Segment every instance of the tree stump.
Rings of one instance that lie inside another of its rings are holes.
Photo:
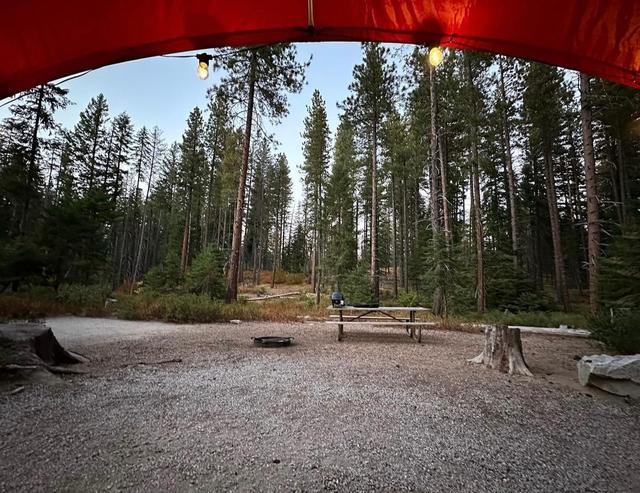
[[[60,366],[71,364],[85,363],[89,361],[82,356],[66,350],[62,347],[49,327],[39,323],[20,323],[0,325],[0,378],[7,377],[11,379],[34,380],[46,381],[46,375],[65,373],[81,373],[83,372]]]
[[[528,376],[533,376],[526,363],[522,351],[522,344],[521,340],[520,329],[514,328],[510,328],[504,324],[497,326],[489,326],[485,327],[485,344],[483,353],[468,361],[479,364],[483,364],[493,369],[497,369],[503,372]]]

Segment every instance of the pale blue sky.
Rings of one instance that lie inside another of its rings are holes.
[[[181,139],[189,112],[196,106],[206,107],[206,89],[217,81],[220,74],[212,73],[207,81],[202,81],[196,77],[196,60],[191,58],[186,59],[154,57],[148,59],[133,61],[97,69],[82,77],[65,83],[71,99],[75,104],[57,114],[57,120],[65,127],[72,128],[78,120],[78,116],[92,97],[102,92],[108,101],[111,117],[126,110],[132,118],[136,127],[157,125],[163,132],[167,142]],[[312,93],[317,87],[326,101],[330,127],[333,133],[336,127],[339,113],[336,104],[345,98],[351,81],[353,66],[361,60],[360,43],[314,43],[297,45],[300,60],[308,60],[311,54],[312,60],[307,72],[307,82],[302,92],[289,97],[290,113],[281,123],[271,129],[283,152],[287,155],[294,180],[296,196],[300,196],[301,187],[298,169],[302,161],[302,125]],[[7,116],[7,106],[0,110],[0,118]]]

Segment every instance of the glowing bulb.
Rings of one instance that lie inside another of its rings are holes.
[[[202,54],[195,55],[198,60],[197,73],[198,77],[202,80],[206,80],[209,76],[209,62],[213,57],[203,52]]]
[[[442,61],[443,59],[443,55],[442,50],[438,47],[434,47],[430,49],[428,58],[430,66],[434,67],[438,66]]]
[[[198,63],[198,66],[197,71],[198,77],[202,80],[206,80],[209,76],[209,72],[208,63],[203,61],[202,61]]]

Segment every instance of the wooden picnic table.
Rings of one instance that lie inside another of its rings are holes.
[[[325,323],[338,325],[338,341],[342,340],[344,332],[344,325],[351,324],[383,325],[398,326],[404,327],[410,337],[414,337],[415,333],[415,328],[418,328],[418,342],[421,342],[422,326],[433,325],[432,322],[416,321],[416,314],[419,312],[430,312],[430,309],[422,307],[381,306],[377,307],[349,306],[339,307],[331,306],[327,309],[339,312],[337,316],[331,316],[331,318],[336,318],[339,320],[330,320]],[[400,313],[408,314],[408,318],[397,315]]]

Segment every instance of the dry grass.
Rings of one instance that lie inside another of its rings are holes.
[[[62,301],[58,299],[35,296],[29,293],[13,293],[0,295],[0,319],[37,319],[51,316],[72,315],[97,317],[107,315],[107,311],[101,306],[81,306]]]

